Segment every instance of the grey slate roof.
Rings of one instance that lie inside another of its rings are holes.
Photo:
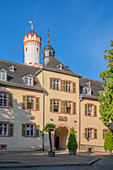
[[[34,86],[31,87],[31,86],[26,85],[23,79],[25,75],[30,74],[34,76],[35,74],[39,69],[39,68],[28,66],[21,64],[8,61],[2,60],[0,60],[0,69],[5,69],[7,72],[7,81],[1,81],[0,79],[0,84],[9,85],[20,87],[22,87],[30,89],[39,90],[43,91],[43,88],[41,86],[37,77],[34,78]],[[9,68],[12,64],[13,65],[15,69],[14,72],[10,71],[9,72]]]
[[[94,99],[98,99],[99,93],[99,91],[104,90],[103,85],[102,87],[102,82],[97,80],[90,79],[82,77],[81,77],[79,81],[80,83],[80,95],[81,93],[83,97],[89,98],[92,99],[90,98]],[[90,80],[91,84],[91,95],[87,95],[83,93],[83,87],[87,86],[86,85],[86,82],[87,84]]]
[[[30,31],[25,35],[29,34],[33,34],[38,35],[38,33],[32,30]]]
[[[52,57],[52,59],[45,65],[44,69],[57,72],[66,74],[71,75],[77,77],[81,77],[81,76],[73,72],[67,67],[54,57]],[[63,70],[58,69],[58,64],[60,64],[61,63],[63,68],[61,69]]]

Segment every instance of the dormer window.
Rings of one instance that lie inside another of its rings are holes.
[[[12,64],[9,68],[10,71],[14,72],[14,66]]]
[[[6,76],[7,74],[6,70],[2,69],[0,69],[0,80],[5,81],[7,80]]]
[[[25,77],[26,85],[34,86],[33,85],[33,77],[30,73],[30,75],[28,75]]]
[[[91,95],[91,88],[87,87],[85,89],[85,94],[90,95]]]
[[[59,70],[62,70],[62,64],[60,62],[57,66]]]

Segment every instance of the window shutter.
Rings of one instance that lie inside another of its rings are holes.
[[[85,138],[88,138],[88,128],[85,128]]]
[[[94,139],[97,139],[97,129],[94,129]]]
[[[88,114],[88,104],[85,104],[85,116],[89,115]]]
[[[61,91],[64,91],[65,93],[66,89],[66,81],[65,80],[61,80]]]
[[[8,95],[8,106],[11,108],[13,108],[13,95],[14,94],[10,93]]]
[[[54,105],[53,99],[50,99],[50,112],[53,112],[53,103]]]
[[[54,79],[50,78],[50,89],[53,89],[53,80]]]
[[[66,111],[66,101],[61,101],[61,113],[64,113],[65,115]]]
[[[36,110],[39,111],[40,110],[39,105],[39,97],[36,97]]]
[[[73,93],[76,93],[76,84],[77,83],[73,82]]]
[[[9,124],[9,136],[12,137],[13,135],[13,124]]]
[[[94,105],[94,115],[96,118],[97,114],[97,105]]]
[[[39,137],[40,125],[35,125],[35,136],[38,137]]]
[[[76,114],[76,104],[77,103],[73,102],[73,114]]]
[[[27,108],[27,97],[28,96],[24,95],[23,96],[22,108],[26,110]]]
[[[22,124],[22,136],[26,136],[26,124]]]

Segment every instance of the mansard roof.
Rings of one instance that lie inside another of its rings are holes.
[[[80,75],[73,72],[66,66],[57,59],[55,57],[51,57],[53,58],[44,66],[44,69],[51,71],[57,72],[70,75],[77,77],[82,77]],[[60,64],[62,64],[62,69],[59,69],[58,66]]]
[[[0,60],[0,69],[5,69],[7,72],[7,81],[1,81],[0,79],[0,84],[5,85],[20,87],[31,89],[43,91],[43,88],[41,86],[39,81],[37,77],[34,77],[34,86],[30,86],[26,85],[24,80],[23,77],[26,77],[24,76],[30,74],[34,76],[35,74],[39,69],[39,68],[28,66],[21,64],[13,62],[2,60]],[[9,69],[10,65],[13,65],[15,69],[14,72],[11,72]]]
[[[82,94],[82,96],[90,99],[98,99],[99,94],[100,96],[99,92],[105,89],[103,88],[102,83],[103,82],[96,80],[90,79],[82,77],[81,77],[79,81],[80,85],[80,94]],[[85,88],[86,86],[89,81],[91,82],[91,95],[88,95],[84,94],[83,90],[84,86]]]

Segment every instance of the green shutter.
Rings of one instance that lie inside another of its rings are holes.
[[[73,93],[76,93],[76,84],[77,83],[73,82]]]
[[[40,105],[39,101],[39,97],[36,97],[36,110],[39,111],[40,109],[39,105]]]
[[[88,104],[85,104],[85,116],[89,115],[88,114]]]
[[[94,105],[94,115],[96,118],[97,114],[97,105]]]
[[[50,78],[50,89],[53,89],[53,80],[54,79]]]
[[[54,103],[53,99],[50,99],[50,112],[53,112]]]
[[[66,89],[66,81],[65,80],[61,80],[61,91],[64,91],[65,93]]]
[[[73,102],[73,114],[76,114],[76,104],[77,103]]]
[[[64,113],[65,115],[66,111],[66,101],[61,101],[61,113]]]
[[[9,124],[9,135],[10,137],[13,136],[13,124]]]
[[[88,138],[88,128],[85,128],[85,138]]]
[[[94,129],[94,139],[97,139],[97,129]]]
[[[35,125],[35,136],[38,137],[39,137],[40,125]]]
[[[24,95],[23,96],[22,108],[26,110],[27,108],[27,97],[28,96]]]
[[[22,136],[26,136],[26,124],[22,124]]]
[[[14,94],[10,93],[8,95],[8,106],[11,108],[13,108],[13,95]]]

